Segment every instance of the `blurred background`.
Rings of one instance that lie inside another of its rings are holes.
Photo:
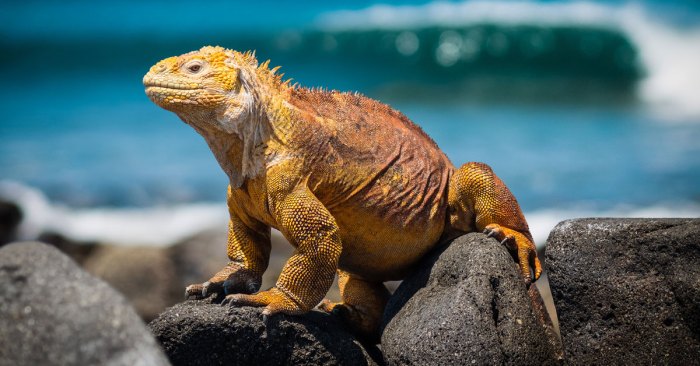
[[[158,108],[146,98],[141,82],[143,74],[158,60],[213,44],[239,50],[256,49],[259,61],[268,59],[290,78],[304,86],[357,91],[395,107],[424,128],[457,166],[470,160],[489,163],[519,199],[539,246],[558,220],[584,216],[700,216],[700,10],[697,1],[428,1],[306,1],[302,3],[263,1],[215,1],[204,4],[188,1],[37,1],[5,2],[0,13],[0,104],[0,198],[19,204],[24,219],[15,235],[26,240],[50,231],[75,240],[134,245],[163,246],[213,227],[224,230],[228,214],[224,205],[227,181],[202,138],[172,114]]]

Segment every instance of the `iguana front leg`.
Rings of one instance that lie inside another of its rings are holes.
[[[281,312],[288,314],[300,314],[309,311],[320,302],[332,284],[342,248],[336,221],[324,206],[303,183],[284,197],[271,197],[270,208],[283,234],[297,249],[284,266],[275,287],[252,295],[238,294],[227,296],[224,302],[229,304],[265,307],[263,316]]]
[[[452,228],[462,232],[481,231],[495,238],[510,249],[514,254],[518,262],[523,277],[528,285],[532,280],[530,269],[532,267],[535,281],[539,278],[542,270],[533,241],[526,221],[515,198],[502,181],[496,176],[487,164],[471,162],[464,165],[457,170],[451,179],[448,196],[450,223]]]
[[[186,288],[185,297],[204,298],[213,293],[223,294],[244,293],[254,293],[258,290],[262,282],[262,276],[268,265],[271,247],[270,238],[270,228],[259,222],[249,218],[237,209],[229,187],[228,202],[230,216],[228,237],[227,254],[230,261],[225,267],[204,283],[191,285]]]

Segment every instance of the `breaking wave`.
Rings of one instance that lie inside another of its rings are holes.
[[[318,19],[318,26],[331,34],[362,33],[392,40],[398,54],[409,56],[424,52],[432,57],[435,64],[449,68],[463,67],[465,72],[483,73],[485,68],[480,62],[494,66],[499,73],[517,72],[543,75],[565,73],[593,78],[605,78],[610,82],[634,87],[634,94],[667,119],[684,120],[700,117],[700,94],[695,91],[700,79],[700,27],[696,24],[679,26],[662,20],[649,9],[639,4],[630,4],[619,6],[588,2],[543,3],[524,1],[470,1],[461,3],[437,2],[414,6],[375,5],[362,10],[338,11],[325,14]],[[506,67],[498,67],[498,62],[507,63]]]

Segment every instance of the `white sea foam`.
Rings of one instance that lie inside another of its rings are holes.
[[[651,11],[638,4],[631,3],[619,6],[582,1],[574,2],[488,1],[454,2],[437,1],[421,5],[394,6],[390,5],[374,5],[365,9],[336,11],[324,14],[317,21],[321,28],[330,30],[365,29],[384,29],[405,30],[433,26],[460,26],[484,23],[508,25],[577,26],[611,29],[624,33],[637,48],[646,76],[639,85],[638,96],[666,121],[700,121],[700,94],[695,91],[700,82],[700,40],[700,25],[680,28],[663,21]]]
[[[122,245],[151,245],[158,246],[170,244],[209,228],[225,228],[227,224],[228,212],[225,204],[207,204],[201,203],[177,205],[165,207],[130,208],[84,208],[80,209],[51,204],[40,191],[13,182],[1,181],[0,186],[0,198],[15,202],[21,207],[24,217],[18,232],[18,240],[34,240],[43,232],[54,232],[79,241],[96,241]]]
[[[588,2],[542,3],[523,1],[482,1],[449,2],[437,1],[421,5],[387,5],[377,4],[361,10],[340,10],[321,15],[318,20],[319,26],[332,30],[359,29],[406,29],[430,26],[457,26],[484,23],[511,25],[533,24],[554,26],[573,25],[587,25],[610,26],[617,17],[609,6]]]
[[[77,209],[51,204],[41,192],[14,182],[0,181],[0,198],[16,202],[21,208],[25,216],[20,228],[19,239],[24,240],[36,239],[42,232],[49,231],[56,232],[74,240],[103,242],[121,245],[146,245],[161,246],[170,244],[204,230],[214,228],[222,229],[226,227],[228,214],[225,204],[187,204],[168,207],[124,208],[89,208]],[[658,205],[647,207],[635,207],[625,206],[610,210],[600,211],[585,209],[545,209],[525,213],[536,244],[541,247],[556,224],[567,219],[589,217],[700,217],[700,205],[690,204],[685,206],[667,205]]]
[[[640,52],[640,57],[648,74],[638,89],[639,96],[653,107],[653,111],[660,114],[665,119],[675,121],[697,120],[700,115],[700,94],[696,91],[700,82],[700,26],[681,30],[660,22],[653,21],[650,15],[636,6],[623,13],[621,17],[621,25]]]

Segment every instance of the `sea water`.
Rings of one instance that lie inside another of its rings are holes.
[[[390,104],[416,122],[438,143],[455,165],[477,160],[489,164],[517,196],[539,244],[560,219],[587,216],[700,216],[700,72],[700,7],[692,2],[564,2],[542,1],[394,2],[310,2],[297,6],[262,1],[255,4],[170,2],[141,3],[27,2],[5,5],[0,17],[0,65],[2,118],[0,122],[0,197],[20,203],[26,213],[20,236],[29,239],[43,230],[53,230],[80,240],[105,240],[128,244],[166,244],[204,228],[225,226],[227,212],[224,204],[227,181],[201,137],[176,117],[152,104],[143,92],[141,77],[155,61],[212,43],[239,50],[256,49],[258,58],[282,66],[281,72],[301,85],[356,91]]]

